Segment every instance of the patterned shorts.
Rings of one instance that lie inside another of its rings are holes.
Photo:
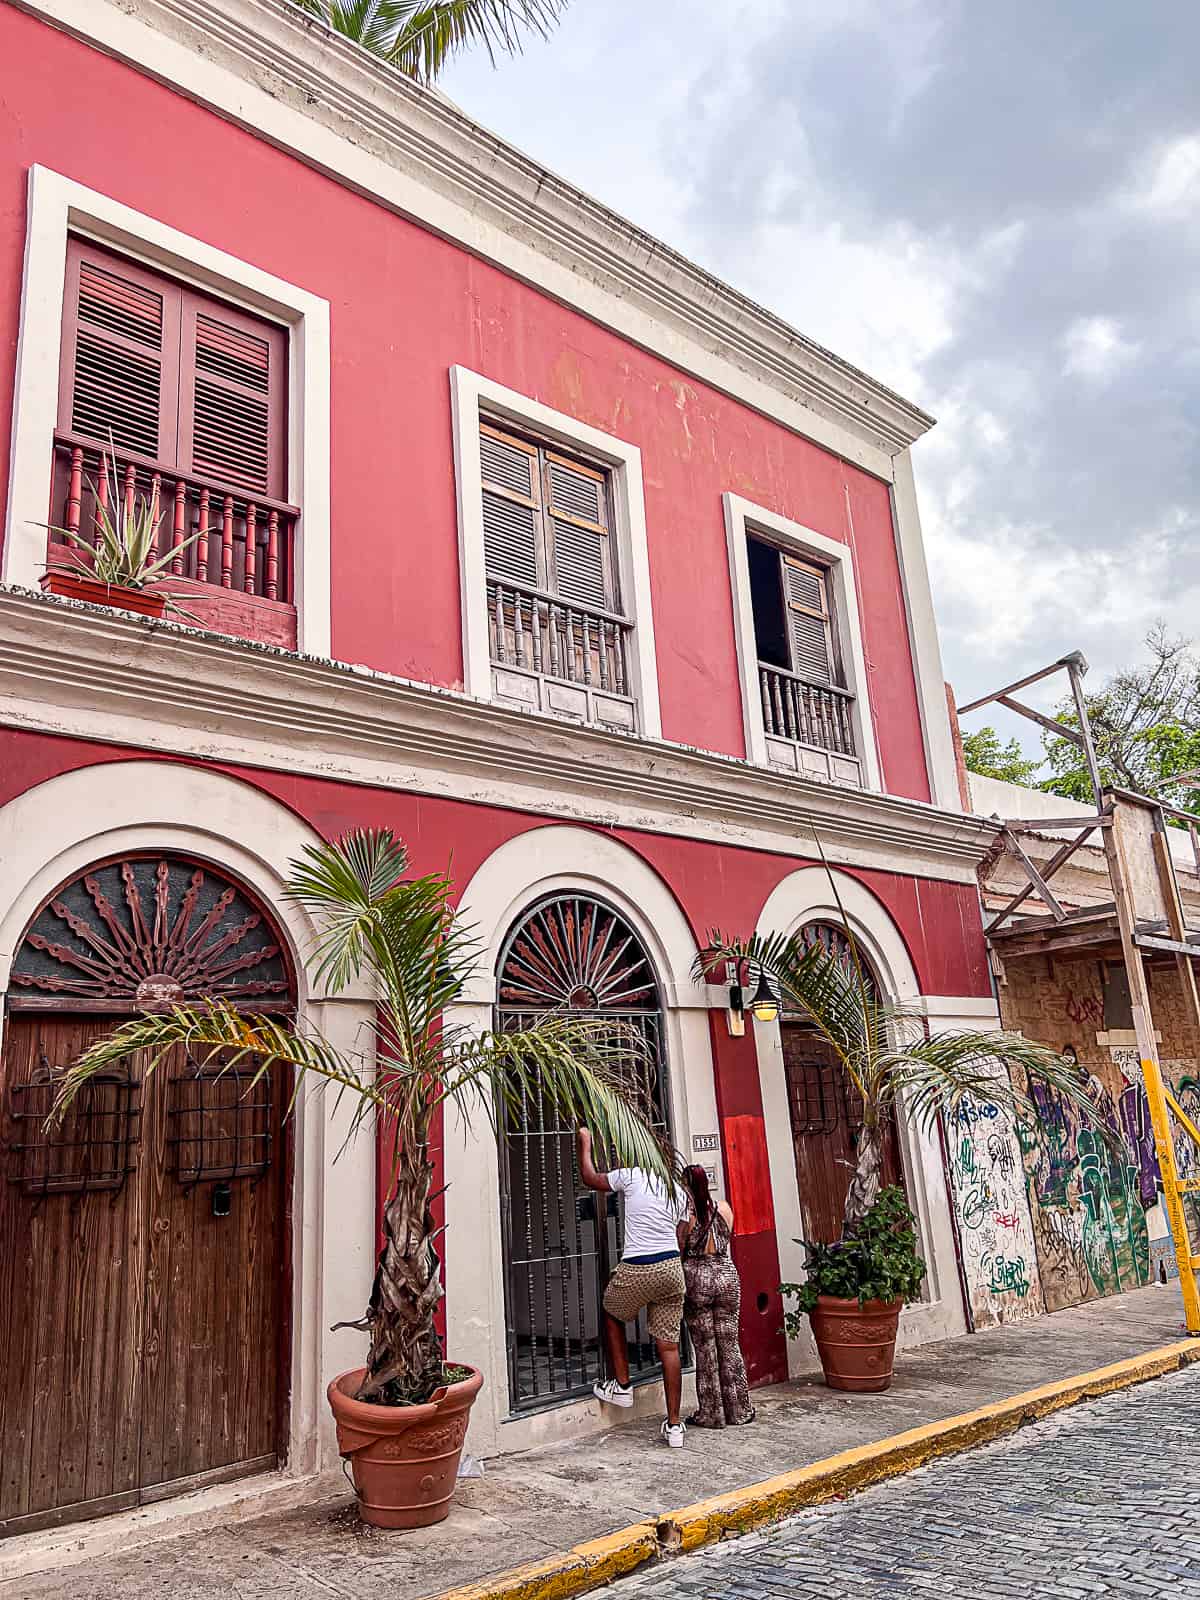
[[[681,1260],[677,1256],[658,1262],[642,1264],[621,1262],[612,1275],[603,1298],[604,1310],[618,1320],[625,1323],[634,1320],[643,1308],[647,1309],[650,1335],[657,1341],[666,1344],[678,1344],[686,1290]]]

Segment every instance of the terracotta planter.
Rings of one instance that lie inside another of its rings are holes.
[[[152,587],[137,589],[103,583],[91,577],[64,567],[52,567],[42,576],[41,585],[44,590],[64,597],[135,612],[154,617],[161,617],[165,611],[167,596]]]
[[[870,1301],[860,1304],[857,1300],[820,1296],[810,1319],[827,1383],[832,1388],[849,1391],[883,1391],[892,1383],[895,1344],[902,1301],[886,1302]]]
[[[396,1529],[422,1527],[441,1521],[448,1515],[472,1404],[483,1383],[482,1373],[471,1367],[471,1377],[436,1391],[432,1401],[420,1406],[398,1407],[357,1401],[353,1396],[365,1377],[365,1368],[344,1373],[330,1384],[327,1393],[336,1424],[339,1451],[350,1463],[362,1520],[374,1526]]]

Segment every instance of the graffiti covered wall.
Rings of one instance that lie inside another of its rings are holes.
[[[1084,1125],[1057,1093],[1037,1084],[1029,1091],[1036,1114],[1019,1118],[1016,1133],[1042,1297],[1049,1311],[1136,1288],[1175,1271],[1138,1054],[1125,1035],[1104,1031],[1103,975],[1099,962],[1026,960],[1010,962],[1000,997],[1004,1024],[1061,1050],[1073,1046],[1110,1137]],[[1151,976],[1152,1003],[1164,1076],[1190,1114],[1200,1103],[1196,1038],[1186,1022],[1174,970],[1159,970]],[[1182,1170],[1190,1174],[1197,1166],[1195,1147],[1182,1137],[1176,1147]],[[1189,1200],[1196,1237],[1200,1240],[1200,1206]]]
[[[969,1098],[961,1102],[947,1122],[948,1155],[956,1224],[973,1328],[977,1329],[1034,1317],[1045,1310],[1018,1142],[1010,1117],[992,1104]]]

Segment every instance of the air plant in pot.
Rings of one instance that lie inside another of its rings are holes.
[[[781,1294],[793,1303],[785,1315],[786,1332],[795,1338],[807,1313],[829,1386],[849,1390],[882,1390],[891,1384],[895,1342],[902,1305],[918,1297],[926,1268],[918,1252],[914,1218],[901,1187],[882,1187],[885,1141],[890,1123],[899,1116],[923,1133],[970,1102],[992,1105],[1011,1116],[1033,1110],[1019,1082],[1038,1079],[1055,1088],[1082,1117],[1104,1127],[1074,1062],[1016,1032],[974,1030],[929,1032],[920,1012],[881,998],[829,873],[844,940],[831,948],[807,930],[739,938],[714,931],[697,965],[701,975],[719,976],[732,967],[772,991],[786,1014],[810,1026],[832,1053],[862,1114],[838,1240],[804,1241],[808,1271],[804,1284],[781,1284]]]
[[[163,517],[157,484],[148,495],[121,488],[112,438],[102,461],[103,494],[99,482],[91,485],[94,501],[94,535],[90,538],[67,526],[47,525],[83,555],[83,561],[71,566],[51,565],[41,581],[50,592],[156,616],[170,612],[193,621],[198,620],[176,603],[168,588],[155,581],[207,530],[198,530],[161,555],[157,554]]]
[[[390,830],[372,828],[308,849],[291,864],[286,896],[306,909],[318,931],[309,964],[312,982],[335,994],[365,978],[377,999],[373,1037],[360,1054],[341,1049],[318,1033],[268,1016],[243,1013],[218,999],[147,1013],[114,1029],[65,1070],[52,1115],[60,1118],[88,1080],[144,1052],[146,1074],[154,1071],[173,1047],[184,1046],[197,1070],[251,1065],[253,1083],[277,1062],[292,1070],[299,1093],[307,1082],[332,1087],[349,1106],[350,1128],[342,1159],[362,1159],[365,1151],[351,1137],[365,1123],[384,1123],[382,1147],[394,1150],[375,1280],[360,1326],[370,1340],[364,1366],[336,1377],[328,1388],[342,1455],[350,1461],[363,1519],[386,1528],[436,1523],[448,1512],[472,1403],[484,1380],[477,1368],[447,1360],[434,1317],[443,1292],[433,1208],[435,1173],[431,1138],[438,1116],[455,1111],[468,1121],[483,1116],[500,1133],[532,1103],[567,1124],[592,1127],[618,1164],[651,1170],[669,1181],[666,1158],[646,1119],[641,1099],[640,1039],[627,1025],[560,1013],[544,1015],[519,1031],[476,1032],[452,1015],[479,963],[480,943],[455,912],[452,881],[440,874],[408,877],[407,849]]]

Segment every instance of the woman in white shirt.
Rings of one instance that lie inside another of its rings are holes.
[[[682,1379],[679,1344],[685,1292],[677,1229],[688,1213],[688,1201],[683,1189],[670,1190],[662,1180],[639,1169],[619,1169],[601,1174],[593,1165],[591,1132],[581,1127],[576,1135],[580,1177],[585,1186],[600,1193],[621,1193],[624,1197],[625,1238],[622,1258],[609,1281],[603,1300],[605,1336],[610,1377],[594,1386],[594,1395],[604,1403],[620,1407],[632,1407],[633,1396],[629,1372],[626,1324],[645,1309],[662,1367],[667,1416],[661,1430],[663,1441],[673,1448],[683,1447],[685,1430],[680,1418]]]

